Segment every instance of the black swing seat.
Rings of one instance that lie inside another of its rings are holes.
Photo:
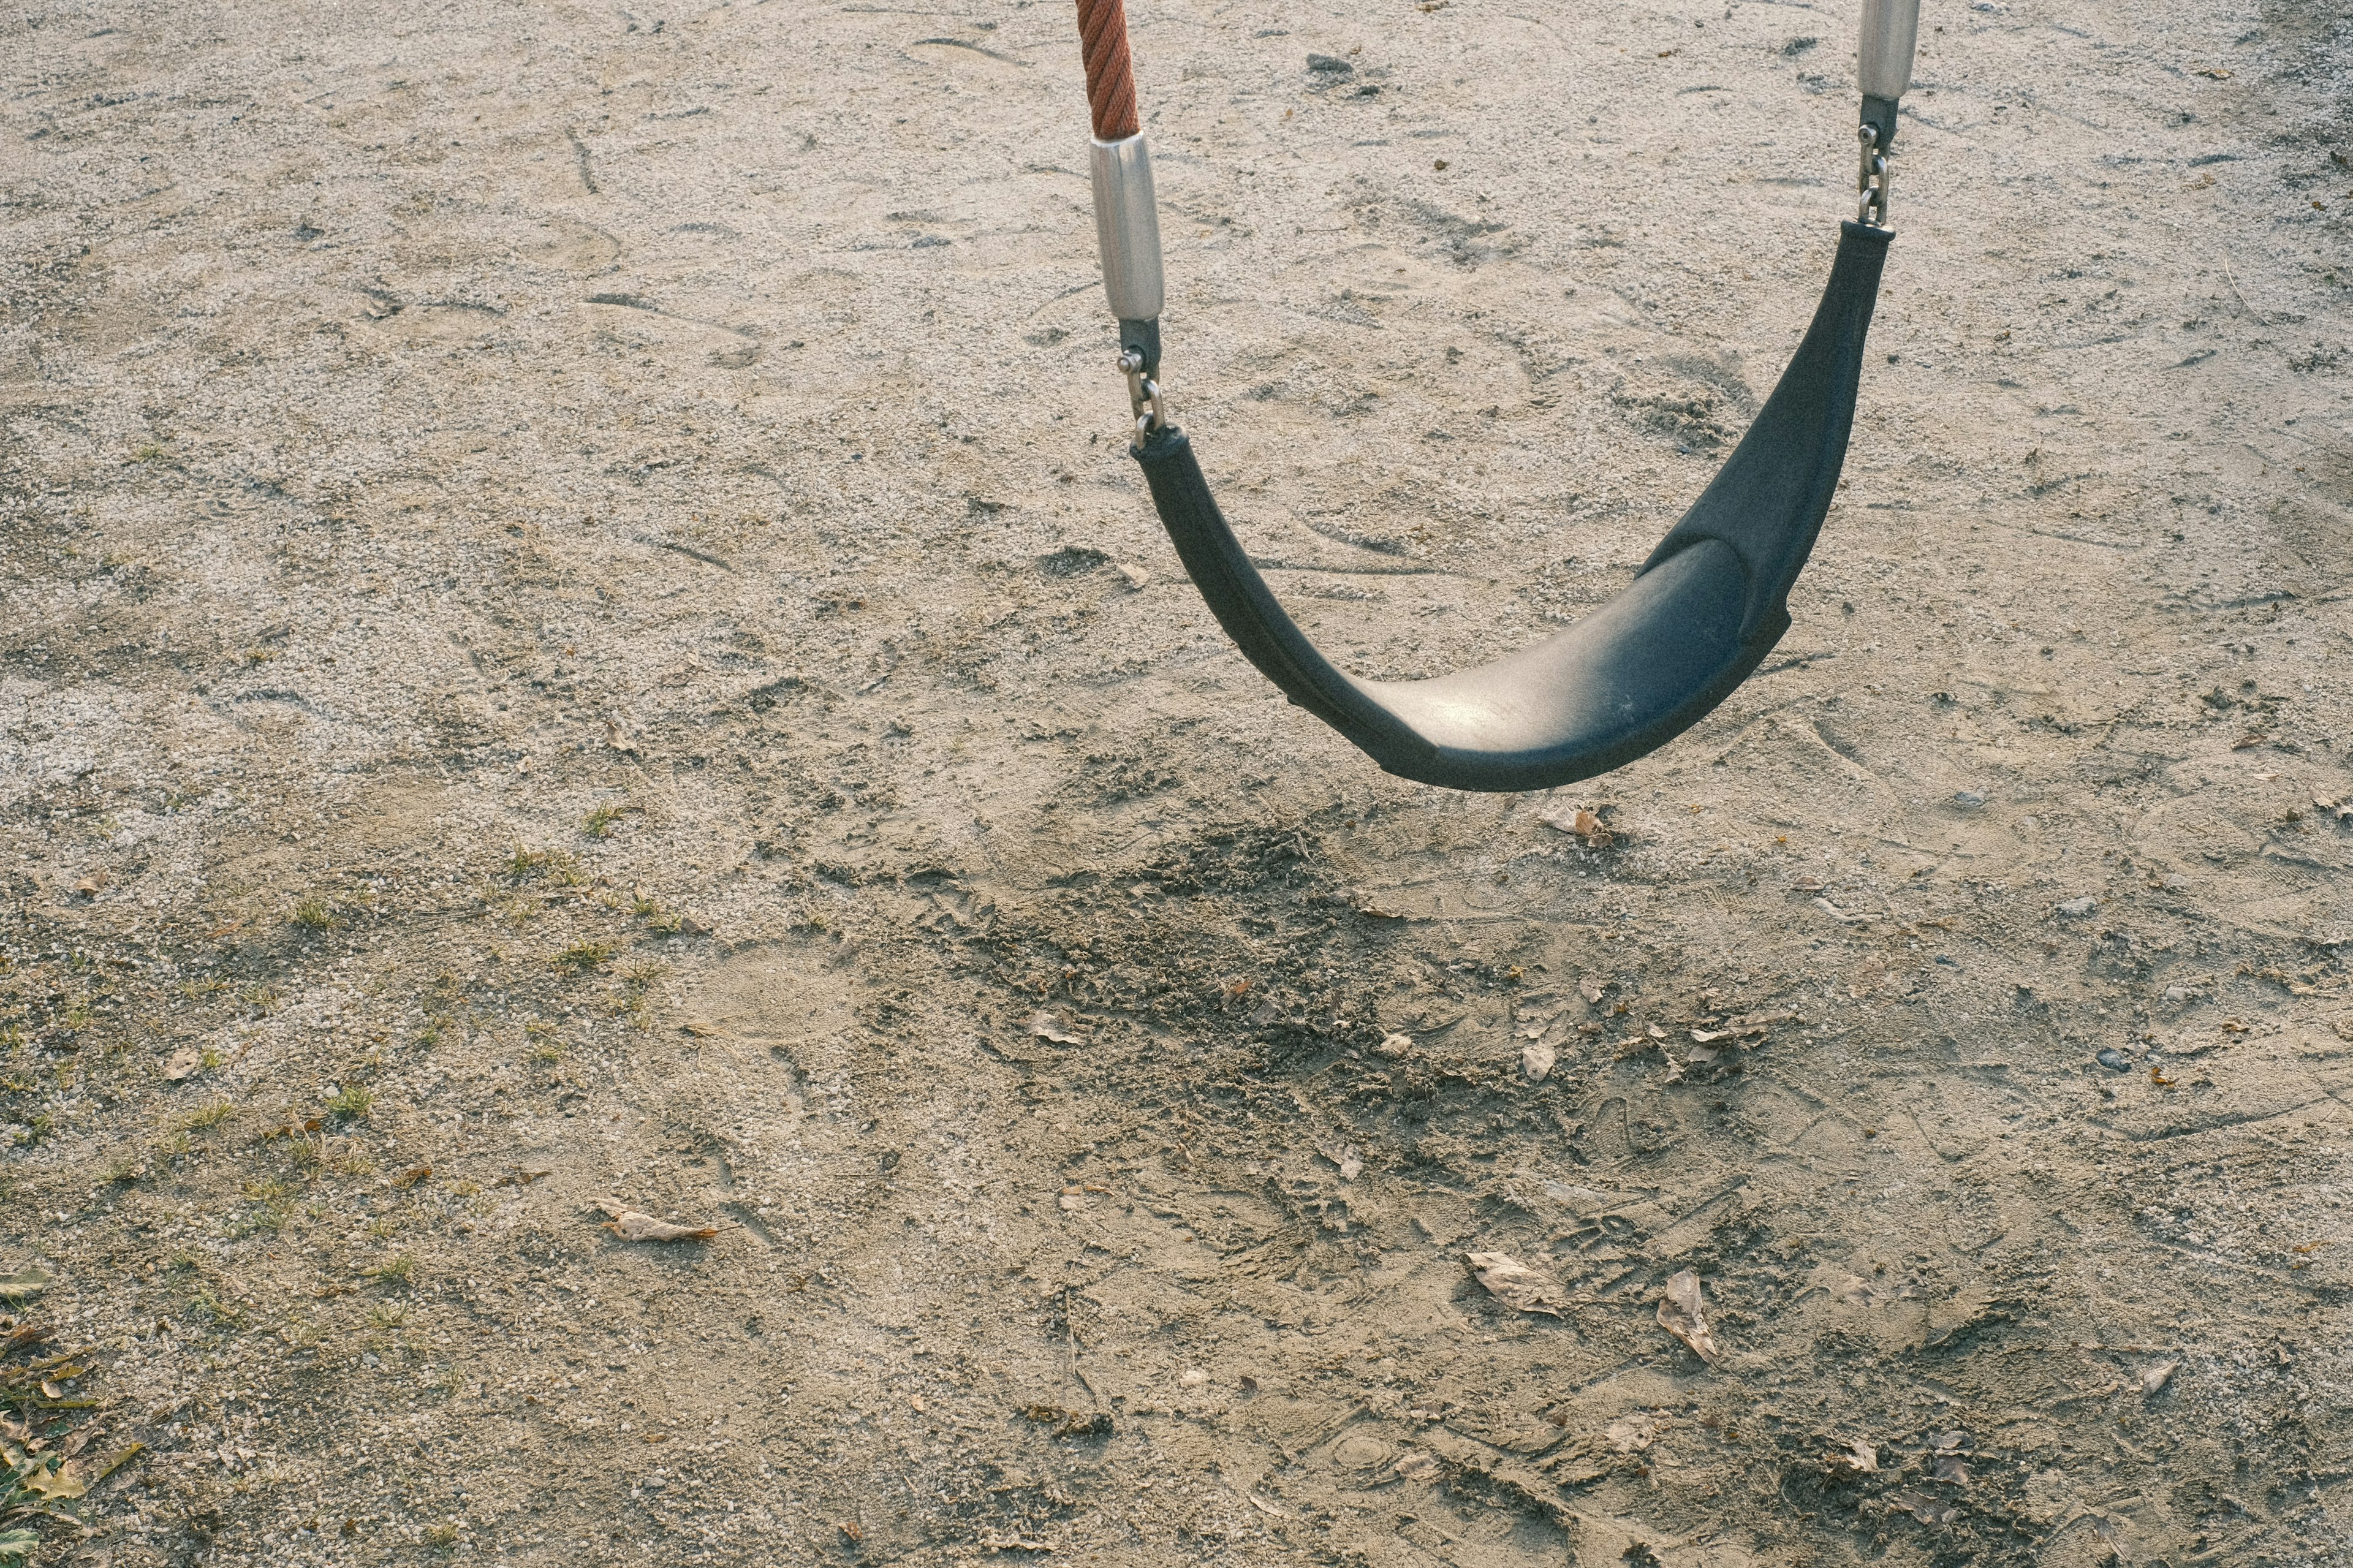
[[[1360,681],[1325,660],[1281,606],[1220,513],[1186,436],[1166,426],[1133,448],[1180,559],[1222,627],[1248,658],[1296,704],[1325,721],[1391,773],[1431,784],[1470,791],[1526,791],[1561,785],[1616,768],[1660,746],[1704,717],[1758,666],[1789,626],[1786,598],[1809,556],[1835,491],[1850,435],[1866,338],[1891,231],[1846,221],[1830,279],[1809,331],[1767,403],[1723,468],[1623,592],[1553,637],[1487,665],[1421,681]]]

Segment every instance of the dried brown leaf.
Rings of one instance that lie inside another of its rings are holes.
[[[1503,1253],[1474,1252],[1466,1254],[1464,1258],[1480,1282],[1490,1293],[1520,1311],[1561,1317],[1562,1301],[1543,1277]]]
[[[1657,1314],[1659,1324],[1711,1365],[1715,1363],[1721,1353],[1705,1318],[1700,1277],[1694,1271],[1685,1269],[1669,1279]]]
[[[711,1239],[717,1234],[716,1227],[682,1226],[665,1221],[608,1201],[602,1205],[613,1218],[603,1226],[623,1240],[663,1242]]]
[[[1029,1031],[1032,1036],[1062,1045],[1075,1045],[1084,1043],[1084,1036],[1073,1030],[1066,1020],[1050,1012],[1039,1012],[1032,1016],[1029,1023]]]

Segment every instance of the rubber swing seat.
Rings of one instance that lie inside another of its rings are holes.
[[[1489,664],[1420,681],[1372,681],[1351,677],[1325,659],[1284,610],[1240,545],[1212,496],[1188,438],[1174,427],[1160,428],[1130,452],[1141,465],[1160,517],[1187,572],[1229,638],[1293,702],[1331,725],[1390,773],[1422,783],[1468,791],[1526,791],[1565,784],[1616,768],[1660,746],[1705,716],[1758,666],[1790,625],[1786,597],[1810,554],[1836,489],[1848,445],[1866,340],[1891,230],[1847,221],[1813,321],[1770,396],[1722,468],[1622,592],[1555,637]]]

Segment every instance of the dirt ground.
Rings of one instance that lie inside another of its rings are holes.
[[[34,1518],[42,1564],[381,1563],[2291,1564],[2352,1561],[2352,805],[2351,13],[2334,0],[1929,0],[1895,185],[1894,245],[1844,488],[1776,658],[1703,725],[1622,773],[1544,796],[1463,796],[1392,780],[1284,701],[1223,641],[1158,531],[1129,459],[1087,216],[1079,58],[1068,6],[61,4],[0,19],[0,1265],[10,1459],[84,1524]],[[1135,3],[1134,40],[1168,242],[1169,392],[1247,540],[1315,636],[1363,673],[1428,674],[1517,647],[1609,596],[1706,480],[1795,346],[1851,203],[1854,4]],[[1661,1325],[1669,1279],[1696,1274],[1718,1348],[1710,1365]],[[714,1229],[708,1240],[624,1240],[613,1209]]]

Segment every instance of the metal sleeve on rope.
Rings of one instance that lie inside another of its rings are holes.
[[[1898,100],[1909,88],[1916,48],[1919,0],[1864,0],[1859,54],[1859,83],[1864,98]],[[1892,137],[1893,124],[1882,128]]]
[[[1144,137],[1139,132],[1116,141],[1094,140],[1091,142],[1091,176],[1101,263],[1107,299],[1113,315],[1124,321],[1152,321],[1161,314],[1164,298],[1164,275],[1151,165]]]

